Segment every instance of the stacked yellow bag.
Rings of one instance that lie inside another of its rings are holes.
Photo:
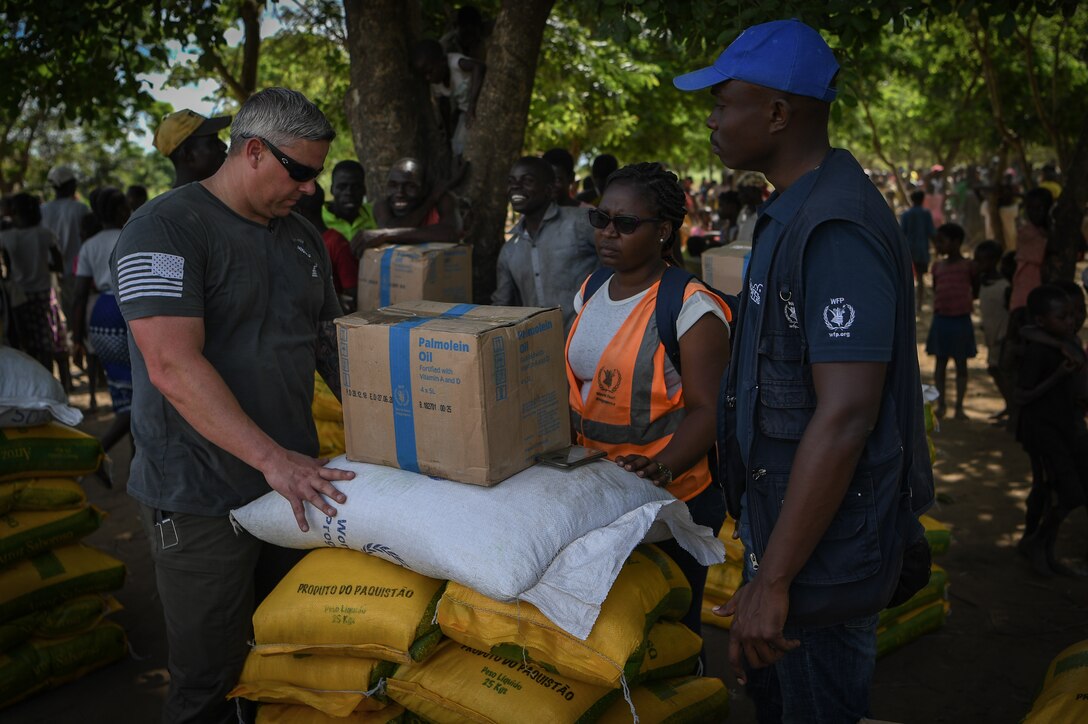
[[[343,454],[346,448],[345,443],[343,415],[343,410],[340,402],[318,373],[315,372],[315,386],[312,407],[312,414],[317,430],[319,442],[319,458],[330,458]]]
[[[87,595],[118,589],[123,584],[125,569],[121,562],[90,547],[74,544],[19,561],[0,571],[0,643],[8,647],[0,653],[0,707],[10,705],[32,694],[74,679],[123,657],[127,649],[123,630],[115,624],[102,621],[102,617],[120,607],[111,598]]]
[[[408,710],[432,722],[509,722],[518,721],[567,722],[595,721],[617,700],[630,721],[632,701],[645,695],[635,686],[645,681],[688,676],[697,669],[702,639],[674,620],[684,615],[691,601],[691,589],[678,566],[655,546],[641,546],[632,553],[618,575],[587,639],[583,641],[557,627],[532,604],[498,602],[451,581],[438,605],[438,621],[444,633],[454,640],[426,663],[401,667],[387,682],[388,696]],[[702,701],[670,699],[671,706],[683,708],[704,707]],[[724,715],[728,708],[726,695],[715,698],[714,706]],[[720,681],[707,679],[707,687],[716,683],[724,694]],[[664,721],[645,716],[642,721]]]
[[[229,695],[269,704],[298,706],[302,710],[273,710],[276,717],[314,715],[305,721],[321,721],[321,716],[346,717],[367,712],[384,712],[389,703],[381,691],[381,682],[392,674],[398,664],[425,660],[436,648],[443,636],[435,620],[435,610],[446,584],[353,549],[326,548],[313,551],[295,566],[256,610],[253,620],[255,645],[246,662],[239,684]],[[365,719],[361,721],[387,721],[391,719]]]
[[[1083,722],[1088,720],[1088,639],[1063,650],[1051,663],[1046,674],[1042,690],[1037,697],[1031,710],[1024,720],[1024,724],[1064,724],[1068,722]]]
[[[901,605],[881,611],[877,632],[877,645],[878,657],[900,648],[923,635],[941,628],[944,624],[950,608],[948,597],[948,575],[944,569],[934,563],[931,569],[929,583],[909,600]]]
[[[105,459],[98,439],[57,422],[37,426],[0,428],[0,708],[122,658],[127,648],[122,628],[102,620],[121,607],[117,601],[104,593],[122,587],[125,572],[122,562],[78,542],[97,529],[105,515],[89,503],[77,478],[95,472]]]
[[[704,592],[701,614],[702,623],[726,629],[730,628],[732,617],[722,617],[714,614],[713,609],[726,603],[735,593],[742,583],[744,563],[744,548],[741,540],[732,538],[735,522],[728,515],[717,537],[726,545],[726,559],[724,563],[709,567]]]
[[[901,647],[925,634],[941,628],[945,623],[950,607],[947,590],[949,577],[944,569],[934,563],[929,584],[904,604],[881,612],[877,633],[878,656],[882,656]],[[720,617],[712,613],[713,609],[729,600],[740,586],[743,572],[743,547],[739,541],[731,539],[732,521],[727,520],[719,536],[726,544],[726,563],[709,568],[702,609],[702,623],[729,629],[732,617]],[[933,554],[938,555],[946,551],[950,542],[950,528],[928,516],[920,516]]]

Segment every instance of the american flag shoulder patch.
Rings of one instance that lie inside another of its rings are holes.
[[[118,260],[118,295],[120,303],[146,297],[182,297],[185,261],[184,257],[171,254],[151,252],[138,252],[125,255]]]

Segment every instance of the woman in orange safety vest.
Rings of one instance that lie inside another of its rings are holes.
[[[685,196],[676,176],[654,162],[623,167],[611,175],[599,206],[589,211],[600,262],[614,273],[588,300],[583,300],[585,285],[575,298],[576,318],[568,337],[566,355],[573,429],[579,445],[607,451],[609,459],[686,501],[695,521],[718,532],[725,518],[724,494],[719,485],[713,485],[706,457],[715,440],[717,392],[729,355],[728,309],[722,299],[694,279],[687,285],[676,324],[681,373],[671,364],[659,337],[655,316],[658,289],[685,214]],[[693,591],[692,606],[683,622],[697,634],[700,630],[700,609],[707,570],[673,540],[659,544],[685,572]]]

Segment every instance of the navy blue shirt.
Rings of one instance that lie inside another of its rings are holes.
[[[810,363],[857,362],[890,362],[892,357],[896,296],[894,263],[884,245],[862,226],[844,221],[831,221],[816,227],[806,247],[802,267],[804,298],[800,316],[803,323]],[[753,439],[752,418],[744,412],[751,410],[757,394],[758,318],[769,294],[777,293],[768,283],[769,266],[775,249],[785,229],[808,196],[817,176],[815,169],[799,179],[783,193],[776,192],[761,206],[753,243],[753,249],[742,293],[748,293],[748,305],[739,322],[733,358],[737,366],[737,436],[745,463]]]

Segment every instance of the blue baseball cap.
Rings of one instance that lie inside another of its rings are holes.
[[[739,80],[789,93],[812,97],[828,103],[835,99],[837,91],[831,84],[839,68],[832,51],[818,32],[796,19],[769,22],[747,28],[726,48],[712,65],[674,78],[673,83],[679,90],[692,91],[707,88],[727,80]]]

